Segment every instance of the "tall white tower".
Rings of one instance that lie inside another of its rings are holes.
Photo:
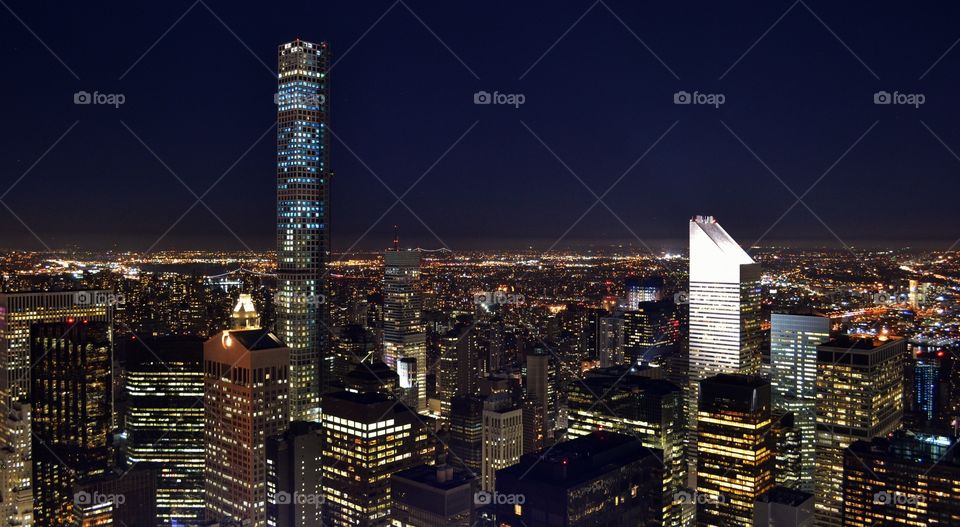
[[[761,366],[760,345],[760,292],[761,268],[711,216],[697,216],[689,222],[689,367],[688,410],[690,429],[691,454],[695,455],[695,440],[700,380],[722,373],[758,374]]]

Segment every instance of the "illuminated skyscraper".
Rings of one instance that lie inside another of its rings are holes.
[[[108,438],[111,425],[111,385],[112,329],[109,323],[72,320],[64,323],[39,323],[32,326],[29,339],[34,366],[31,370],[33,409],[33,485],[35,500],[35,526],[40,527],[60,527],[74,524],[78,514],[74,496],[79,481],[105,476],[111,468]]]
[[[472,326],[464,324],[458,324],[439,340],[440,349],[439,366],[437,370],[437,396],[440,400],[441,408],[441,414],[445,420],[450,418],[452,399],[458,396],[468,397],[478,395],[479,391],[480,366],[481,364],[476,341],[476,336],[472,334]]]
[[[206,515],[208,519],[222,522],[235,521],[249,527],[266,527],[267,490],[266,439],[284,431],[289,423],[289,350],[275,335],[264,329],[224,330],[204,342],[205,473]]]
[[[418,415],[392,397],[381,393],[336,392],[325,396],[323,422],[323,510],[325,527],[381,527],[390,525],[391,504],[392,500],[390,478],[392,474],[433,460],[434,448],[428,428],[432,423],[429,418]]]
[[[695,459],[696,421],[699,381],[720,373],[758,374],[760,369],[760,301],[761,268],[711,216],[697,216],[689,222],[689,378],[688,409],[691,433],[691,457]]]
[[[199,337],[173,336],[142,341],[137,338],[127,350],[125,385],[128,401],[125,428],[127,434],[126,455],[129,466],[155,463],[159,471],[157,486],[157,514],[163,526],[184,525],[202,520],[204,504],[204,412],[203,339]]]
[[[400,250],[397,242],[393,248],[384,252],[383,302],[384,306],[383,323],[384,362],[392,368],[398,369],[400,358],[411,358],[416,360],[417,404],[415,410],[422,413],[427,410],[426,377],[427,364],[426,349],[426,333],[422,318],[422,294],[420,280],[420,252],[411,250]],[[404,376],[401,374],[401,388],[411,388],[405,385]]]
[[[796,428],[800,434],[801,452],[800,489],[810,493],[814,490],[815,447],[816,441],[816,398],[817,346],[829,340],[830,322],[828,318],[810,315],[796,315],[773,313],[771,317],[771,383],[773,391],[773,402],[775,411],[792,413]]]
[[[960,450],[955,449],[957,438],[897,432],[888,438],[875,438],[871,441],[856,441],[844,453],[843,498],[843,527],[908,526],[952,526],[960,524]]]
[[[868,440],[885,435],[899,428],[903,414],[904,368],[907,353],[905,340],[898,337],[861,337],[844,335],[817,347],[817,434],[815,475],[816,497],[816,525],[836,527],[841,525],[843,497],[842,486],[845,448],[857,440]]]
[[[32,441],[31,428],[31,405],[27,403],[14,403],[14,407],[8,412],[5,419],[0,425],[0,444],[4,445],[0,450],[0,503],[3,511],[3,518],[7,518],[12,527],[28,527],[33,525],[34,506],[32,484],[32,462],[30,454]]]
[[[624,312],[624,351],[627,363],[636,364],[643,360],[649,360],[653,357],[659,356],[672,346],[679,343],[679,321],[676,315],[676,306],[672,300],[664,300],[640,302],[634,311]]]
[[[515,405],[506,383],[498,382],[491,385],[491,392],[484,401],[482,416],[482,452],[481,487],[484,491],[494,492],[496,483],[496,472],[501,469],[516,464],[523,453],[524,439],[523,412],[521,408]]]
[[[280,46],[278,51],[279,81],[276,101],[278,106],[277,169],[277,334],[290,349],[290,420],[319,421],[320,391],[331,381],[333,357],[329,350],[330,338],[325,286],[330,244],[330,202],[329,136],[326,127],[329,116],[329,81],[327,71],[330,56],[327,43],[313,44],[298,39]]]
[[[558,416],[557,385],[558,363],[545,349],[537,348],[531,353],[527,354],[524,372],[525,390],[523,401],[523,453],[530,453],[544,448],[552,444]]]
[[[599,319],[599,328],[597,349],[598,359],[601,367],[607,367],[624,364],[625,360],[624,353],[624,318],[620,317],[604,317]]]
[[[30,396],[31,372],[30,326],[35,323],[66,322],[70,319],[112,323],[112,316],[118,297],[108,290],[84,290],[80,291],[0,293],[0,410],[5,418],[0,423],[4,429],[0,435],[3,468],[5,475],[3,486],[0,490],[0,517],[25,525],[31,524],[33,515],[32,506],[33,501],[31,452],[32,448]]]
[[[734,374],[721,374],[701,381],[698,421],[697,525],[701,527],[752,525],[755,500],[774,487],[774,438],[771,432],[771,392],[769,383],[759,377]]]
[[[572,381],[569,386],[569,419],[568,438],[580,437],[599,430],[615,432],[635,436],[646,447],[659,450],[665,467],[663,489],[670,498],[665,501],[662,525],[666,527],[681,527],[682,492],[686,486],[687,466],[683,456],[686,418],[683,409],[683,396],[681,388],[665,380],[646,378],[623,367],[589,370],[583,380]]]
[[[30,388],[30,347],[29,338],[31,325],[35,323],[65,322],[70,318],[87,320],[91,322],[112,322],[114,306],[118,297],[110,290],[85,290],[77,291],[0,293],[0,394],[4,407],[9,408],[16,401],[29,402]]]

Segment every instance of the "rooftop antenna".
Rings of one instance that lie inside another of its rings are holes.
[[[399,251],[399,239],[398,226],[394,224],[394,236],[393,245],[394,251]]]

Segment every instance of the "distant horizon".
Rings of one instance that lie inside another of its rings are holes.
[[[561,251],[613,251],[620,250],[647,253],[649,248],[655,252],[687,252],[687,239],[652,238],[643,240],[645,246],[635,239],[619,239],[565,240],[553,247],[555,241],[546,238],[530,239],[468,239],[448,238],[443,240],[452,252],[501,251],[530,251],[543,253]],[[843,241],[853,250],[888,250],[955,251],[960,250],[956,240],[939,239],[917,240],[899,240],[852,239]],[[175,245],[164,244],[153,248],[150,253],[188,251],[209,252],[273,252],[276,248],[265,244],[241,246],[231,237],[220,244],[197,241]],[[47,252],[146,252],[148,247],[141,242],[139,248],[133,244],[117,243],[113,245],[85,243],[82,247],[76,243],[53,247],[49,251],[38,244],[0,247],[0,251]],[[762,241],[757,245],[748,245],[741,240],[737,240],[744,249],[817,249],[846,251],[846,247],[837,240],[815,239],[799,239],[787,240],[771,239]],[[377,244],[362,241],[351,247],[334,241],[333,254],[354,253],[374,253],[390,248],[390,241]],[[401,239],[401,247],[412,249],[437,250],[445,248],[436,239],[412,238],[408,240]]]

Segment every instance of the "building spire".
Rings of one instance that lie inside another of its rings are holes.
[[[393,247],[394,251],[399,251],[399,237],[398,226],[394,224],[394,232]]]

